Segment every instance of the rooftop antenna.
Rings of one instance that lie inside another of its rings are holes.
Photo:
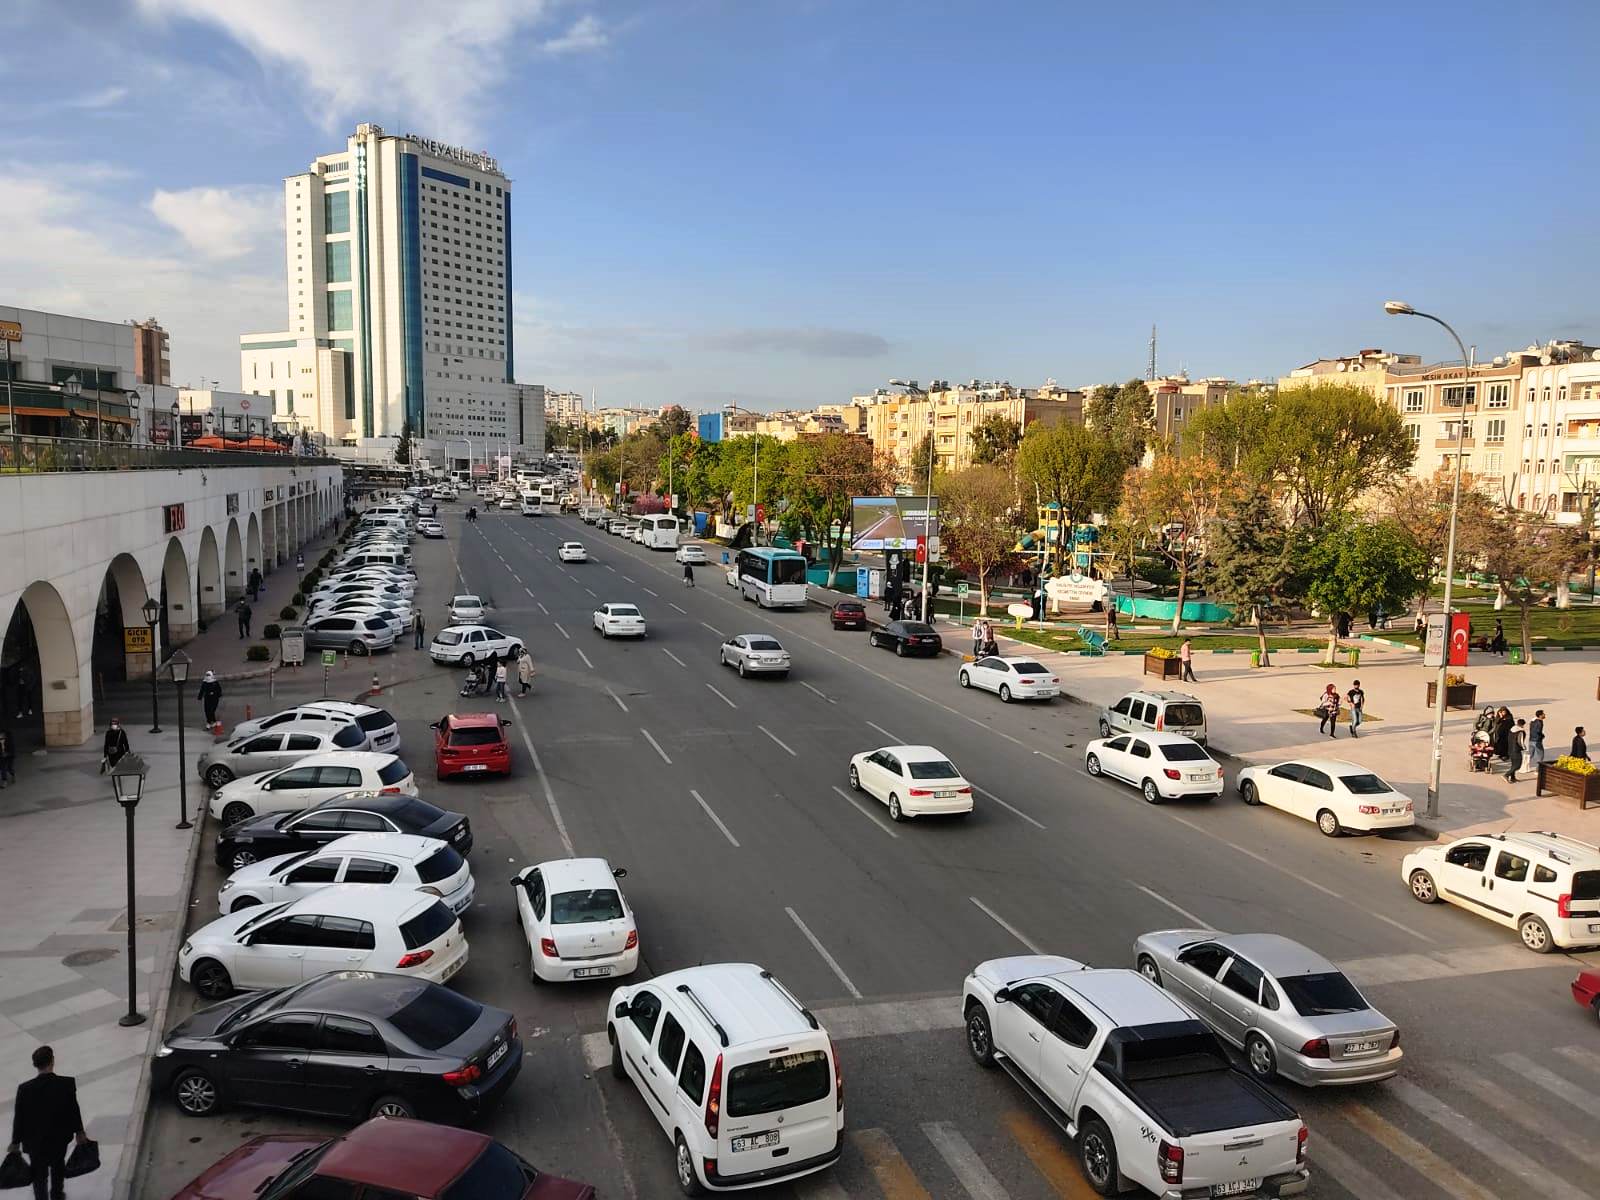
[[[1146,378],[1147,382],[1152,382],[1156,379],[1157,361],[1157,334],[1156,325],[1152,323],[1149,345],[1149,351]]]

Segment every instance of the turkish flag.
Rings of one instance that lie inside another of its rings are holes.
[[[1448,650],[1448,664],[1452,666],[1466,666],[1468,662],[1468,655],[1470,644],[1470,629],[1471,619],[1470,614],[1462,612],[1450,613],[1450,624]]]

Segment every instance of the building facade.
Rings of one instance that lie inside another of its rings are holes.
[[[514,445],[519,446],[525,455],[543,456],[546,451],[546,427],[547,395],[545,386],[541,384],[512,384],[512,410],[516,418],[516,423],[509,439]]]
[[[0,304],[0,320],[20,328],[18,339],[8,341],[10,364],[0,355],[0,432],[31,436],[131,442],[140,426],[139,407],[143,398],[137,385],[134,326]]]
[[[1037,389],[1014,388],[1008,384],[975,383],[959,386],[933,384],[928,391],[904,394],[876,393],[869,397],[856,397],[852,404],[864,407],[865,431],[879,453],[888,455],[903,472],[912,469],[911,459],[924,436],[933,431],[936,465],[941,471],[959,470],[972,464],[972,431],[992,416],[1004,416],[1024,428],[1039,422],[1050,425],[1068,421],[1082,422],[1085,396],[1082,391],[1049,384]]]
[[[546,392],[545,411],[547,423],[574,423],[582,420],[586,406],[583,394],[576,392]]]
[[[1278,389],[1334,383],[1358,387],[1379,399],[1385,399],[1391,371],[1397,368],[1422,366],[1419,355],[1386,352],[1380,349],[1364,349],[1351,356],[1319,359],[1295,369],[1287,376],[1277,378]]]
[[[153,317],[142,321],[130,322],[134,335],[134,366],[136,382],[157,385],[171,385],[170,342],[168,334]]]
[[[1152,463],[1157,446],[1173,444],[1180,440],[1185,422],[1201,409],[1223,400],[1236,385],[1233,380],[1215,377],[1191,381],[1184,373],[1148,381],[1147,387],[1151,395],[1154,436],[1145,456],[1145,465]]]

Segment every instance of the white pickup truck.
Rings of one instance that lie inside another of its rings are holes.
[[[1213,1033],[1180,1003],[1132,970],[1093,969],[1066,957],[1039,955],[995,959],[979,964],[964,981],[963,1012],[968,1048],[981,1066],[1001,1065],[1077,1144],[1084,1173],[1098,1194],[1111,1196],[1135,1184],[1167,1200],[1209,1197],[1286,1197],[1304,1193],[1310,1176],[1305,1163],[1307,1129],[1296,1112],[1231,1064]]]

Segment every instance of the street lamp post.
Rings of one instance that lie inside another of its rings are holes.
[[[122,758],[111,773],[115,800],[124,811],[126,822],[127,942],[128,1010],[117,1023],[125,1027],[141,1025],[146,1019],[137,1009],[135,879],[135,859],[134,816],[141,798],[147,767],[140,755],[128,754]]]
[[[75,418],[75,412],[74,403],[81,397],[82,385],[77,375],[72,375],[62,383],[62,391],[67,400],[64,409],[64,428],[71,429],[70,420]]]
[[[169,673],[175,686],[177,705],[179,757],[180,820],[174,827],[181,830],[193,828],[187,813],[186,781],[187,777],[185,733],[186,723],[184,715],[184,693],[192,660],[181,650],[174,653],[168,664]]]
[[[157,632],[162,607],[153,597],[146,600],[141,609],[150,633],[150,652],[152,663],[152,726],[149,733],[159,733],[163,732],[159,724],[159,707],[158,676],[159,652]]]
[[[1463,417],[1457,419],[1451,501],[1448,527],[1443,600],[1445,641],[1436,681],[1431,761],[1424,816],[1431,818],[1438,817],[1443,747],[1443,732],[1448,670],[1454,565],[1460,492],[1463,469],[1462,441],[1465,427],[1464,417],[1471,386],[1471,364],[1465,345],[1454,329],[1439,317],[1416,310],[1409,304],[1397,300],[1384,303],[1384,311],[1389,315],[1408,315],[1430,320],[1444,328],[1457,343],[1463,361]]]

